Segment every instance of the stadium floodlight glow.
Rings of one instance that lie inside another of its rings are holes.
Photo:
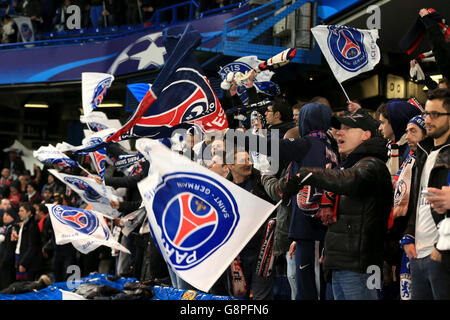
[[[98,106],[100,108],[108,108],[121,107],[124,105],[120,103],[103,103]]]
[[[443,78],[443,75],[442,74],[439,74],[435,75],[431,75],[430,78],[435,81],[438,82],[439,82],[439,80]]]
[[[42,103],[27,103],[23,106],[26,108],[49,108],[48,104]]]
[[[442,74],[438,74],[436,75],[431,75],[430,78],[434,81],[438,83],[439,83],[439,79],[440,81],[443,77],[443,75]],[[429,89],[426,85],[425,87],[424,85],[423,90],[429,90]]]

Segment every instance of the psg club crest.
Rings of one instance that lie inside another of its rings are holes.
[[[233,233],[239,221],[239,215],[237,205],[234,198],[228,190],[217,181],[205,175],[192,173],[174,173],[163,176],[163,180],[156,189],[153,202],[153,210],[157,222],[161,229],[163,245],[173,267],[178,270],[187,270],[192,268],[208,257],[226,243]]]
[[[85,197],[88,201],[95,202],[100,202],[101,200],[101,195],[92,187],[89,184],[82,180],[74,177],[64,177],[64,181],[72,185],[79,190],[83,191]]]
[[[102,102],[106,94],[107,90],[111,85],[112,79],[112,77],[105,79],[98,83],[98,84],[94,90],[93,98],[91,104],[92,105],[92,109],[96,109]]]
[[[168,126],[172,127],[181,123],[198,121],[213,120],[209,118],[217,109],[220,104],[206,78],[197,71],[190,68],[183,68],[177,70],[174,81],[165,88],[156,102],[158,109],[163,109],[169,105],[175,106],[170,110],[161,114],[145,116],[138,122],[139,125]],[[156,106],[152,106],[153,109],[157,109]]]
[[[52,214],[57,220],[63,224],[67,225],[80,232],[86,234],[90,235],[96,231],[99,225],[99,221],[96,215],[89,211],[62,206],[53,206],[52,209]]]
[[[368,55],[363,43],[364,37],[363,33],[354,28],[339,26],[328,26],[330,33],[329,31],[327,42],[330,50],[336,62],[344,69],[350,72],[355,72],[361,69],[368,64]]]

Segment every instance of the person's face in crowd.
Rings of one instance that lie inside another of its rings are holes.
[[[301,110],[297,109],[293,109],[293,120],[294,120],[296,125],[298,125],[299,119],[299,111]]]
[[[447,90],[448,87],[446,82],[441,82],[438,84],[438,88],[446,88]]]
[[[10,170],[7,168],[3,168],[1,172],[1,176],[6,179],[9,178],[10,174]]]
[[[36,213],[35,215],[36,221],[40,221],[45,216],[44,212],[40,211],[41,210],[36,209]]]
[[[380,124],[379,129],[384,138],[389,140],[394,141],[395,137],[392,127],[388,120],[382,115],[380,115],[379,120],[380,120]]]
[[[45,201],[46,199],[46,201],[52,198],[53,194],[50,190],[46,189],[45,189],[43,194],[44,198]]]
[[[416,124],[412,123],[408,123],[407,125],[406,132],[406,139],[409,146],[410,150],[415,151],[416,151],[417,147],[417,145],[425,136],[423,130],[419,128]]]
[[[228,165],[230,170],[231,170],[234,175],[242,178],[246,178],[250,176],[252,173],[252,163],[250,162],[250,158],[248,153],[244,151],[240,152],[237,152],[234,156],[234,164],[230,165]]]
[[[212,142],[211,147],[211,154],[214,155],[221,153],[224,149],[224,144],[223,140],[217,139],[216,139]]]
[[[280,116],[278,111],[276,112],[273,111],[273,105],[272,105],[268,107],[265,113],[265,115],[266,121],[268,125],[274,125],[280,123],[280,119],[279,121]]]
[[[2,199],[0,203],[0,209],[2,209],[5,213],[10,207],[11,209],[11,205],[9,200],[7,199]]]
[[[19,210],[19,214],[21,221],[23,221],[29,217],[30,215],[31,217],[31,211],[26,211],[24,207],[22,206],[20,206]]]
[[[225,165],[221,157],[220,157],[216,155],[212,158],[211,162],[208,167],[209,167],[210,170],[222,176],[222,177],[226,177],[228,175],[229,171],[228,167]]]
[[[36,191],[35,190],[31,185],[27,185],[26,190],[29,195],[34,194],[32,193]]]
[[[47,182],[49,184],[53,184],[55,180],[55,179],[53,175],[48,175]]]
[[[27,183],[26,177],[24,175],[20,175],[18,178],[19,182],[23,185]]]
[[[3,223],[6,225],[12,223],[14,220],[9,214],[5,212],[3,215]]]
[[[17,194],[18,192],[17,188],[12,186],[10,186],[10,194],[13,195]]]
[[[355,150],[361,143],[370,138],[370,131],[365,131],[359,128],[352,128],[345,125],[341,123],[341,128],[337,131],[336,135],[337,139],[339,153],[344,156],[347,156]]]
[[[450,130],[450,115],[443,115],[432,118],[434,117],[427,115],[425,119],[426,131],[427,129],[427,135],[432,137],[435,139],[439,138]],[[443,105],[443,100],[439,99],[432,100],[427,100],[425,107],[425,112],[430,112],[447,113],[446,109]]]

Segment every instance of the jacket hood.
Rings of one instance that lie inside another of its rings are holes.
[[[325,131],[329,129],[331,125],[331,119],[332,115],[329,107],[323,104],[314,102],[315,103],[309,103],[305,105],[300,109],[299,116],[299,128],[300,138],[305,136],[312,131],[316,131],[320,130]]]
[[[394,133],[396,143],[402,136],[406,131],[407,124],[413,117],[418,115],[422,113],[420,109],[412,104],[404,100],[400,99],[393,99],[387,102],[388,118]]]
[[[376,136],[364,142],[355,149],[352,154],[358,155],[362,157],[368,156],[372,156],[378,158],[384,162],[388,161],[388,155],[387,142],[384,138]]]

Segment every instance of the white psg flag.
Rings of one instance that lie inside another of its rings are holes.
[[[114,76],[109,74],[104,73],[88,72],[82,72],[82,100],[84,116],[90,114],[93,110],[97,109],[102,102],[106,94],[107,90],[111,85],[114,80]]]
[[[128,253],[130,253],[128,249],[118,243],[112,236],[103,216],[99,213],[94,211],[52,204],[45,204],[48,208],[50,217],[54,232],[56,244],[61,245],[71,243],[79,251],[84,254],[88,253],[103,245]]]
[[[109,217],[114,218],[119,216],[120,214],[117,209],[113,209],[110,205],[110,200],[118,200],[117,196],[113,195],[113,188],[98,183],[93,179],[86,177],[72,175],[61,173],[53,169],[49,169],[48,171],[79,195],[84,202],[91,205],[93,209]]]
[[[197,289],[207,292],[222,274],[275,209],[275,206],[257,197],[219,175],[179,154],[174,152],[156,140],[146,139],[139,139],[135,147],[150,160],[152,165],[151,174],[138,185],[147,213],[148,219],[153,237],[170,268],[179,276]]]
[[[368,30],[362,30],[344,26],[328,25],[319,25],[311,29],[316,40],[332,71],[336,78],[340,83],[361,73],[372,70],[380,61],[380,51],[376,42],[378,38],[378,30],[374,29]]]

